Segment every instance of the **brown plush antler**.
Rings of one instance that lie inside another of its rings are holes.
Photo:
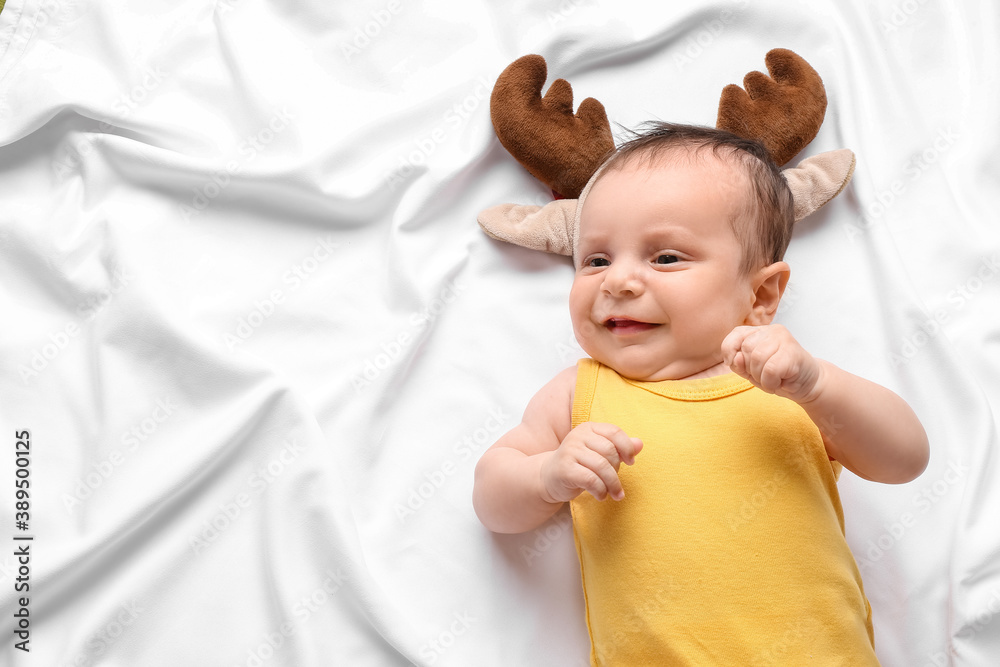
[[[824,117],[827,101],[823,84],[817,72],[801,57],[788,49],[773,49],[766,54],[765,61],[770,77],[758,71],[748,72],[743,81],[745,90],[733,84],[727,85],[722,91],[716,127],[729,131],[742,137],[761,140],[779,166],[785,164],[816,137]]]
[[[540,94],[547,75],[546,63],[541,55],[526,55],[511,63],[498,78],[491,95],[491,117],[497,135],[503,146],[534,176],[564,198],[576,198],[605,156],[615,148],[604,106],[594,98],[587,98],[580,105],[577,113],[573,115],[572,88],[563,78],[555,80],[544,97]]]

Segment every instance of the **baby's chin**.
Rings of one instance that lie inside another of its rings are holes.
[[[695,375],[710,369],[718,364],[720,360],[700,360],[688,359],[654,360],[650,361],[637,359],[605,358],[591,354],[591,357],[614,370],[621,376],[636,381],[646,381],[679,380]]]

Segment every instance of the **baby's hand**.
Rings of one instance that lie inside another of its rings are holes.
[[[633,465],[636,454],[642,449],[642,442],[637,438],[631,438],[614,424],[585,422],[570,431],[556,450],[551,451],[541,468],[542,497],[548,502],[555,503],[571,500],[584,491],[588,491],[598,500],[603,500],[609,495],[618,501],[625,497],[617,472],[621,463]]]
[[[737,326],[722,342],[722,352],[724,361],[733,371],[765,391],[803,403],[811,400],[818,394],[822,372],[822,365],[801,346],[783,326],[776,324],[759,326]]]

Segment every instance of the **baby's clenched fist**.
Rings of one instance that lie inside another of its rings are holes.
[[[727,335],[722,344],[723,360],[733,371],[765,391],[802,403],[812,400],[821,389],[822,365],[799,344],[786,328],[778,324],[760,326],[739,326]]]
[[[609,496],[619,501],[624,498],[624,491],[617,474],[621,463],[632,465],[643,443],[637,438],[631,438],[615,425],[606,423],[585,422],[573,429],[563,440],[558,448],[546,454],[547,458],[540,468],[541,497],[549,503],[567,502],[586,490],[598,500],[602,500]]]

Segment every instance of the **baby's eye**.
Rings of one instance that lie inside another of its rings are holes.
[[[607,258],[601,257],[590,258],[586,266],[593,267],[601,267],[611,265]]]
[[[670,264],[679,261],[679,259],[676,255],[668,254],[662,254],[656,257],[656,264]]]

